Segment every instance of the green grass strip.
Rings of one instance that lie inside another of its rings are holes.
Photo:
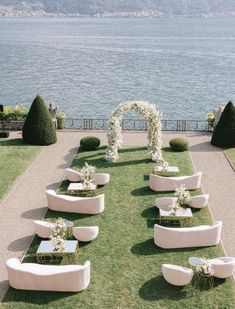
[[[29,145],[23,142],[23,140],[19,138],[14,139],[0,139],[0,201],[5,197],[12,187],[12,186],[19,176],[21,176],[23,173],[35,158],[42,148],[43,147]]]
[[[102,214],[95,216],[52,212],[48,211],[46,218],[53,221],[59,216],[74,221],[75,225],[85,226],[90,225],[99,225],[100,233],[97,239],[87,244],[80,244],[80,250],[77,260],[77,264],[83,264],[85,260],[91,260],[91,282],[87,290],[81,293],[63,293],[18,291],[10,288],[4,300],[6,308],[36,308],[44,304],[47,308],[73,308],[96,309],[111,308],[134,309],[159,308],[163,309],[202,308],[213,309],[218,308],[235,309],[234,284],[232,279],[222,280],[215,280],[212,291],[194,289],[191,284],[185,287],[176,287],[167,283],[162,276],[161,267],[163,263],[171,263],[189,267],[187,260],[191,256],[195,256],[211,258],[224,255],[220,246],[205,248],[196,248],[165,250],[157,247],[153,241],[153,226],[157,221],[157,210],[154,204],[154,198],[170,194],[158,194],[151,191],[148,186],[148,176],[154,165],[147,157],[147,149],[139,148],[125,148],[120,151],[120,159],[115,163],[108,163],[102,159],[105,153],[104,148],[91,152],[79,152],[72,163],[72,167],[81,168],[85,161],[92,165],[96,166],[98,171],[109,172],[112,176],[109,184],[99,189],[99,193],[105,193],[105,210]],[[193,173],[193,168],[188,152],[178,153],[172,153],[167,147],[162,154],[171,165],[177,165],[180,169],[181,175],[188,175]],[[194,212],[193,225],[212,223],[207,208]],[[36,261],[35,253],[41,240],[36,236],[24,261]],[[61,188],[61,193],[67,189],[68,182],[64,181]],[[198,195],[200,189],[192,193]]]
[[[230,162],[235,172],[235,148],[231,148],[224,151],[224,152],[226,156]]]

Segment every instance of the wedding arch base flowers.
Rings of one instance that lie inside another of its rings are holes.
[[[112,162],[114,162],[119,159],[118,151],[122,146],[122,129],[121,125],[123,114],[129,111],[129,110],[133,110],[140,114],[143,118],[147,120],[148,126],[147,133],[148,131],[148,151],[149,157],[153,162],[158,162],[163,160],[161,149],[161,112],[157,111],[155,105],[145,101],[126,101],[128,102],[121,103],[114,112],[113,112],[109,121],[109,125],[108,132],[107,136],[108,146],[105,157],[105,160]]]

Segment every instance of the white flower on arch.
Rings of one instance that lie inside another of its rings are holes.
[[[107,137],[108,145],[107,151],[105,156],[105,160],[113,162],[119,158],[118,151],[122,146],[122,129],[121,125],[123,114],[131,110],[138,112],[141,116],[147,120],[148,126],[148,146],[149,156],[151,160],[157,162],[162,160],[161,143],[161,112],[157,111],[155,105],[145,101],[126,101],[128,102],[121,103],[114,112],[113,112],[109,121],[109,125]]]

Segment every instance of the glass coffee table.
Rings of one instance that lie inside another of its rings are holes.
[[[91,194],[92,195],[94,195],[96,193],[97,185],[93,183],[89,183],[91,184],[87,187],[82,183],[70,183],[70,184],[67,190],[69,195],[83,195],[87,196]]]
[[[65,250],[62,252],[58,252],[54,251],[54,247],[51,241],[41,241],[41,242],[38,249],[36,253],[37,261],[38,263],[43,264],[58,264],[62,262],[63,259],[63,265],[68,258],[69,261],[67,262],[71,263],[71,258],[75,261],[77,255],[78,249],[78,241],[76,240],[66,240],[65,243]]]
[[[164,220],[165,222],[170,221],[178,221],[182,227],[182,225],[186,226],[192,226],[192,220],[193,216],[192,212],[190,208],[185,208],[181,210],[180,210],[175,214],[173,214],[172,210],[166,210],[159,208],[160,225]]]

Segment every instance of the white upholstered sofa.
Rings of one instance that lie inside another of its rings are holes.
[[[175,191],[176,186],[180,188],[180,185],[184,185],[187,190],[193,190],[199,188],[201,184],[201,177],[202,173],[198,171],[193,174],[193,175],[189,176],[169,177],[164,177],[152,174],[149,175],[149,186],[151,190],[156,191]]]
[[[99,231],[99,227],[97,226],[87,226],[85,227],[73,227],[73,234],[75,238],[79,241],[86,242],[94,240],[98,235]]]
[[[213,246],[218,244],[221,238],[222,222],[220,221],[216,221],[211,225],[204,225],[192,227],[178,228],[165,227],[157,224],[154,225],[154,241],[157,246],[167,249],[176,248],[202,247],[207,246]]]
[[[70,168],[68,168],[65,170],[65,174],[68,180],[72,182],[78,182],[83,180],[84,176],[81,172],[75,170]],[[95,173],[92,175],[93,181],[96,185],[104,185],[109,183],[110,179],[110,174],[106,173]]]
[[[18,259],[14,258],[9,258],[6,264],[8,275],[9,283],[14,289],[29,290],[49,291],[78,292],[84,290],[87,288],[90,282],[90,262],[86,261],[83,265],[43,265],[32,263],[21,263]]]
[[[55,225],[53,223],[41,220],[34,220],[34,224],[35,232],[39,237],[44,238],[48,238],[52,235],[52,231]]]
[[[220,278],[224,279],[229,277],[233,275],[235,271],[235,258],[233,257],[229,257],[225,256],[227,257],[222,257],[211,259],[210,262],[212,266],[214,273],[214,277]]]
[[[48,208],[55,211],[70,212],[74,213],[93,214],[98,214],[104,211],[104,194],[99,195],[94,197],[79,197],[64,195],[57,195],[55,191],[53,190],[47,190],[46,193],[48,204]]]
[[[209,198],[209,194],[203,194],[201,195],[192,196],[190,200],[190,201],[187,202],[187,205],[193,208],[199,208],[197,209],[203,208],[207,205]],[[160,198],[156,198],[155,200],[155,203],[156,207],[160,208],[165,209],[167,210],[169,207],[177,202],[177,198],[175,197],[164,197]]]
[[[187,268],[175,265],[169,264],[163,264],[162,267],[162,271],[164,279],[169,283],[173,285],[180,286],[184,286],[190,283],[193,277],[194,273],[192,269]]]

